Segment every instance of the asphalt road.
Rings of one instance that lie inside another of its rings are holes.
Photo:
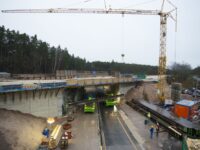
[[[102,120],[102,128],[104,132],[105,137],[106,149],[107,150],[134,150],[134,148],[129,139],[129,138],[118,118],[113,112],[113,107],[105,107],[103,103],[100,103],[100,107]]]
[[[83,109],[78,109],[75,115],[75,119],[72,123],[72,133],[73,137],[69,142],[68,150],[99,150],[100,148],[100,137],[98,133],[98,116],[97,111],[94,113],[84,113]]]

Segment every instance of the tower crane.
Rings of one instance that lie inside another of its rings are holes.
[[[96,14],[112,14],[131,15],[145,15],[160,16],[160,46],[159,57],[158,76],[159,81],[158,84],[158,98],[160,99],[161,103],[163,103],[165,99],[165,86],[166,66],[166,45],[167,25],[167,20],[169,16],[171,18],[176,22],[177,19],[175,15],[175,19],[172,14],[172,13],[177,11],[177,8],[168,0],[165,1],[168,1],[173,7],[173,9],[167,12],[163,11],[164,4],[165,0],[163,1],[161,9],[162,10],[151,10],[131,9],[114,9],[108,8],[110,9],[104,8],[106,9],[94,8],[58,8],[52,9],[54,8],[46,9],[24,9],[6,10],[2,10],[2,13],[72,13],[77,14],[81,13]]]

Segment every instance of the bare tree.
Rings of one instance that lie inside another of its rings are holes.
[[[188,77],[191,76],[192,72],[192,69],[190,65],[191,64],[185,63],[180,64],[182,63],[173,63],[173,64],[170,68],[172,75],[173,80],[177,82],[181,82],[181,83],[185,81],[185,79],[186,81]]]

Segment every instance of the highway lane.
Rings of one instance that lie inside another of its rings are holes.
[[[126,132],[117,116],[114,112],[113,114],[113,107],[106,107],[105,108],[104,103],[100,103],[100,110],[102,121],[102,130],[104,131],[106,147],[106,150],[134,150],[135,148]]]
[[[77,111],[75,115],[75,120],[71,123],[72,125],[72,133],[73,137],[69,142],[68,150],[99,150],[100,148],[100,137],[98,131],[98,115],[97,111],[94,113],[84,113],[83,107],[80,107],[80,109],[77,109]]]

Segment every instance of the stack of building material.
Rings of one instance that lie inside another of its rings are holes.
[[[75,70],[57,70],[56,73],[56,78],[59,79],[73,78],[76,77],[77,73]]]
[[[188,149],[191,150],[199,150],[200,148],[200,140],[198,139],[192,139],[188,138],[187,141]]]
[[[181,94],[182,84],[180,83],[173,83],[171,89],[171,99],[175,101],[179,101],[180,99]]]

